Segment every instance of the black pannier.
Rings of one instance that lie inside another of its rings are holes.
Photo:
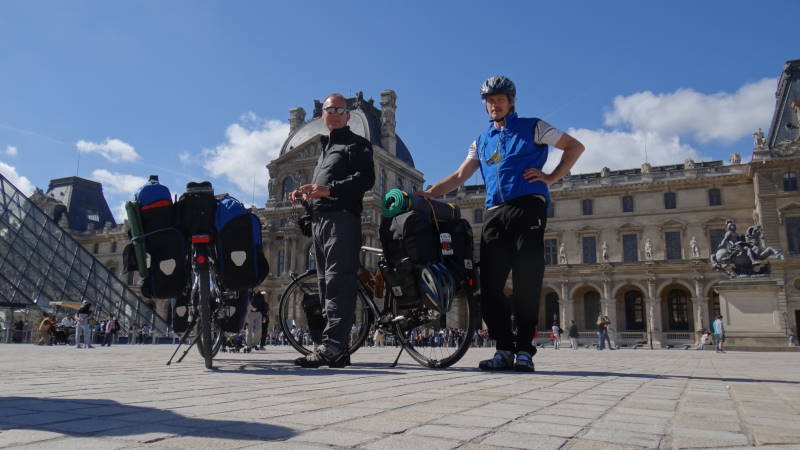
[[[144,241],[145,256],[144,260],[146,268],[143,272],[142,295],[146,297],[167,298],[179,296],[185,285],[187,256],[185,237],[176,226],[175,209],[168,187],[159,184],[157,176],[151,176],[150,180],[136,194],[136,208],[134,217],[128,219],[132,221],[132,228],[142,233],[132,238]],[[131,260],[136,260],[135,256],[130,258],[128,268],[132,268]],[[128,249],[129,256],[132,250]]]
[[[263,251],[260,220],[246,209],[239,201],[232,197],[226,196],[218,201],[215,221],[217,257],[217,270],[224,288],[231,290],[247,289],[257,286],[267,275],[269,268]]]
[[[435,228],[426,214],[413,210],[388,218],[383,218],[380,229],[380,237],[385,258],[393,265],[397,265],[404,259],[408,258],[412,264],[418,264],[422,265],[439,260],[440,255],[438,237]]]
[[[413,264],[409,258],[407,258],[396,264],[384,262],[379,263],[380,270],[386,284],[386,290],[391,292],[399,308],[411,308],[421,305],[422,300],[418,285],[420,277],[420,266]]]
[[[188,236],[206,234],[213,234],[214,230],[214,223],[217,203],[212,186],[210,182],[189,182],[186,186],[186,192],[181,195],[176,205],[178,227]]]
[[[306,293],[303,294],[302,305],[306,318],[313,343],[317,345],[321,344],[323,332],[327,324],[327,321],[323,314],[321,301],[318,294],[312,294]]]
[[[443,261],[448,270],[453,276],[458,286],[471,275],[473,267],[473,239],[472,228],[468,221],[464,219],[457,219],[439,223],[439,229],[440,233],[447,233],[450,238],[449,254],[443,254]]]

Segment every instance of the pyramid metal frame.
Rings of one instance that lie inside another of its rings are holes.
[[[49,303],[53,301],[69,301],[80,302],[85,299],[92,302],[95,320],[115,313],[123,330],[130,330],[132,324],[140,328],[144,325],[149,325],[153,336],[168,336],[171,330],[169,324],[142,301],[140,297],[116,276],[9,181],[0,174],[0,306],[19,308],[36,308],[48,313],[54,313],[56,307]]]

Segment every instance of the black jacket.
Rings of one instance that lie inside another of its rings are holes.
[[[577,325],[574,324],[570,326],[569,331],[569,337],[572,338],[577,338],[579,337],[579,333]]]
[[[326,185],[330,187],[330,197],[314,199],[311,203],[313,212],[347,210],[359,216],[363,208],[363,194],[374,186],[375,178],[372,147],[369,141],[351,131],[348,126],[339,129],[333,130],[329,136],[321,136],[323,150],[317,163],[312,179],[312,184]]]

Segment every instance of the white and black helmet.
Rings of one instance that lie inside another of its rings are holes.
[[[500,94],[506,94],[510,101],[516,98],[516,89],[514,83],[508,78],[504,76],[492,76],[483,82],[481,86],[481,98],[485,100],[488,96]]]
[[[446,268],[442,265],[438,263],[433,263],[425,265],[421,270],[419,284],[422,296],[428,305],[442,313],[446,313],[449,309],[455,294],[455,280]]]

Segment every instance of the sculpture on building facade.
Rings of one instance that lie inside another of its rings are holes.
[[[754,150],[758,150],[764,148],[766,145],[766,140],[763,132],[761,128],[757,128],[759,129],[757,131],[753,133],[754,141]]]
[[[717,270],[725,272],[732,278],[739,278],[767,276],[770,272],[769,258],[784,259],[783,252],[767,246],[764,243],[763,228],[759,225],[753,225],[748,228],[744,236],[736,232],[736,224],[731,220],[727,220],[726,225],[727,231],[715,252],[710,258],[712,266]]]
[[[690,247],[693,259],[694,258],[698,258],[700,257],[698,244],[696,239],[693,235],[690,241]]]
[[[729,161],[730,160],[731,165],[736,165],[741,164],[741,157],[740,153],[736,152],[735,152],[730,155]]]
[[[607,242],[603,240],[601,247],[601,256],[603,261],[607,261],[609,260],[608,247]]]
[[[559,260],[560,264],[564,264],[564,265],[568,264],[567,256],[566,253],[565,244],[562,242],[559,249]]]
[[[653,243],[652,241],[649,237],[645,242],[645,259],[648,261],[652,261],[654,257],[654,252]]]

